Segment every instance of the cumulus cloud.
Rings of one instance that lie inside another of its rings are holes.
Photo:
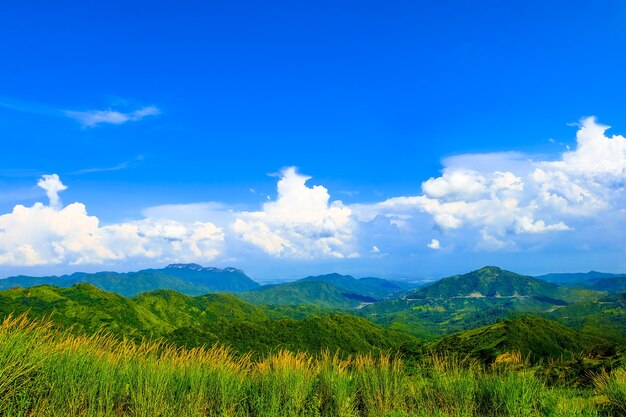
[[[134,111],[126,113],[110,109],[102,110],[76,111],[63,111],[66,116],[76,120],[85,128],[94,127],[103,124],[111,124],[118,125],[133,121],[139,121],[146,117],[160,114],[160,110],[155,106],[147,106]]]
[[[353,247],[355,223],[351,216],[351,209],[338,200],[330,202],[330,195],[325,187],[317,185],[308,188],[306,184],[310,177],[298,173],[295,166],[282,170],[277,186],[277,200],[264,203],[261,211],[240,212],[232,226],[233,231],[244,240],[260,248],[271,256],[304,258],[319,257],[333,257],[340,258],[358,256]]]
[[[107,225],[101,225],[97,217],[88,215],[86,208],[82,203],[75,203],[60,207],[57,193],[66,189],[57,175],[45,175],[38,184],[47,191],[50,202],[49,206],[37,202],[29,208],[19,204],[9,213],[0,216],[0,265],[25,266],[59,264],[98,264],[108,262],[119,262],[136,258],[154,259],[159,261],[170,260],[209,260],[215,258],[220,252],[224,235],[223,230],[210,222],[192,221],[187,222],[160,218],[146,218],[138,220]]]
[[[56,174],[44,175],[37,183],[48,195],[49,205],[37,203],[30,207],[18,205],[9,213],[0,216],[0,265],[28,265],[121,263],[134,259],[148,259],[156,261],[200,261],[237,258],[243,253],[285,259],[344,259],[364,255],[364,259],[398,255],[421,256],[431,250],[492,252],[496,251],[541,250],[541,245],[570,243],[587,248],[605,236],[615,244],[617,231],[626,226],[624,187],[626,180],[626,138],[618,135],[606,136],[607,128],[588,117],[579,124],[576,147],[553,158],[534,158],[517,153],[461,155],[445,159],[441,174],[423,181],[421,193],[390,198],[379,202],[347,205],[332,198],[326,186],[309,184],[311,178],[298,172],[294,167],[284,169],[278,177],[276,198],[262,203],[257,210],[217,202],[165,205],[145,209],[139,219],[104,225],[79,202],[63,206],[58,195],[67,188]],[[424,237],[438,236],[425,245]],[[443,248],[440,240],[448,242]]]
[[[417,213],[428,213],[435,226],[443,232],[467,230],[475,241],[474,248],[480,250],[494,250],[517,249],[516,236],[541,234],[574,230],[573,224],[595,219],[602,213],[613,208],[621,202],[626,176],[626,138],[618,135],[609,137],[604,134],[609,127],[598,124],[593,117],[582,119],[577,135],[577,148],[564,153],[555,160],[534,160],[518,153],[474,155],[462,155],[444,160],[444,167],[440,176],[431,178],[422,183],[422,194],[392,198],[375,204],[353,206],[354,216],[363,222],[368,222],[379,216],[390,218],[403,215],[417,218]],[[404,226],[411,221],[405,218]]]
[[[48,197],[50,206],[56,208],[60,203],[59,197],[58,193],[67,189],[67,186],[64,185],[57,174],[53,174],[51,175],[43,175],[41,179],[38,181],[37,185],[41,188],[45,190]]]

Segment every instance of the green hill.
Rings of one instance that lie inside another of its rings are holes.
[[[333,273],[329,274],[316,276],[310,276],[299,280],[298,282],[326,282],[349,293],[357,294],[370,297],[377,299],[391,298],[402,294],[413,287],[411,284],[399,281],[394,281],[371,277],[361,278],[357,279],[349,275],[344,275]]]
[[[582,303],[574,304],[560,308],[550,313],[550,317],[571,328],[577,329],[587,334],[596,335],[626,345],[626,293],[621,293],[617,294],[611,294],[597,299]]]
[[[259,287],[259,284],[250,279],[243,271],[233,268],[227,268],[223,269],[207,267],[202,267],[196,264],[172,264],[162,269],[149,269],[135,272],[121,273],[114,272],[76,273],[69,275],[41,277],[17,276],[0,280],[0,289],[7,289],[15,287],[30,287],[40,285],[53,285],[61,287],[69,287],[78,283],[89,283],[101,289],[127,296],[133,296],[144,292],[162,289],[169,289],[191,295],[197,295],[215,292],[233,292],[246,291]]]
[[[586,287],[594,290],[607,292],[616,293],[626,292],[626,276],[619,276],[621,277],[616,277],[595,279],[582,284]]]
[[[333,350],[338,349],[345,353],[361,353],[397,350],[406,345],[415,346],[419,344],[416,338],[383,328],[361,318],[329,313],[323,316],[313,316],[300,320],[290,318],[273,309],[269,314],[262,308],[248,303],[228,294],[210,294],[192,297],[169,290],[158,290],[129,298],[101,290],[89,284],[78,284],[68,288],[41,286],[0,291],[0,315],[18,314],[28,311],[31,317],[39,318],[50,316],[55,324],[63,328],[73,327],[75,331],[90,333],[102,329],[120,337],[143,338],[158,338],[183,346],[193,347],[218,343],[230,346],[236,351],[242,353],[251,351],[260,356],[278,348],[312,352],[325,348]]]
[[[23,288],[19,287],[8,290],[0,291],[0,315],[5,316],[11,313],[19,314],[28,311],[30,316],[37,318],[52,316],[55,323],[63,327],[76,326],[79,330],[91,333],[102,327],[115,334],[133,336],[150,335],[153,329],[157,329],[166,325],[149,311],[140,306],[132,300],[117,294],[101,290],[89,284],[78,284],[68,288],[63,288],[51,286],[40,286],[29,288]]]
[[[356,314],[393,329],[410,333],[421,338],[433,338],[441,335],[473,329],[478,327],[492,324],[513,314],[525,313],[542,314],[551,312],[568,305],[592,300],[601,297],[604,293],[581,288],[572,288],[560,286],[530,277],[524,276],[495,267],[486,267],[466,274],[452,276],[416,290],[399,299],[387,300],[362,307]]]
[[[520,352],[524,357],[528,356],[535,361],[542,359],[566,357],[583,353],[588,354],[594,351],[603,351],[610,350],[610,344],[601,338],[582,334],[576,331],[566,328],[554,321],[533,317],[522,317],[502,321],[495,324],[443,337],[429,345],[429,349],[435,352],[459,355],[469,355],[487,362],[493,362],[497,356],[505,353]]]
[[[530,298],[546,304],[561,305],[588,299],[598,295],[584,289],[564,287],[528,276],[521,275],[492,266],[488,266],[468,273],[445,278],[408,294],[405,298],[412,299],[446,299],[459,298],[478,299],[482,298],[495,299],[501,298],[520,299]]]
[[[237,296],[253,304],[276,305],[313,305],[325,308],[337,309],[352,308],[356,307],[363,303],[373,302],[377,300],[368,296],[349,292],[327,282],[319,281],[313,281],[303,280],[284,284],[270,285],[261,287],[255,290],[237,294]]]

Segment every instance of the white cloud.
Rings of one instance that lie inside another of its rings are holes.
[[[60,208],[58,204],[58,193],[67,188],[62,184],[57,175],[48,175],[38,184],[47,191],[50,199],[49,207],[37,202],[29,208],[18,204],[12,212],[0,216],[0,265],[24,266],[58,264],[96,264],[108,262],[118,262],[136,258],[143,258],[174,261],[183,260],[209,260],[215,258],[220,252],[225,233],[211,222],[191,221],[187,222],[160,218],[148,218],[102,226],[97,217],[88,215],[85,206],[78,202]]]
[[[434,250],[438,250],[441,249],[441,245],[439,240],[433,238],[430,243],[427,244],[427,247]]]
[[[547,162],[543,164],[569,173],[575,173],[585,177],[589,177],[609,179],[624,179],[626,172],[626,137],[619,135],[608,137],[604,134],[610,127],[597,123],[595,117],[589,117],[582,120],[576,136],[578,145],[574,151],[565,152],[559,161]]]
[[[60,202],[59,198],[58,193],[67,189],[67,187],[60,180],[58,174],[54,174],[50,175],[43,175],[37,184],[40,188],[44,189],[49,199],[49,203],[51,207],[58,207]]]
[[[319,259],[328,260],[350,258],[365,254],[364,259],[382,258],[381,247],[392,256],[421,256],[429,249],[490,252],[501,251],[541,250],[549,245],[592,246],[600,239],[617,243],[616,233],[626,225],[624,186],[626,182],[626,137],[605,135],[606,128],[589,118],[582,121],[577,134],[577,147],[554,158],[531,158],[516,152],[482,155],[461,155],[446,159],[441,174],[422,182],[422,193],[391,198],[380,202],[347,205],[331,198],[328,189],[321,185],[308,185],[309,177],[301,174],[293,167],[282,170],[278,180],[276,197],[265,202],[256,210],[215,202],[156,206],[144,210],[140,219],[103,225],[79,202],[62,207],[58,194],[67,188],[55,174],[44,176],[37,184],[47,192],[50,204],[37,203],[30,207],[18,205],[9,213],[0,216],[0,265],[23,265],[121,263],[135,259],[186,261],[243,258],[241,253],[296,260]],[[425,245],[424,237],[432,235],[434,229],[444,237],[445,247],[435,238]]]
[[[240,212],[232,226],[233,231],[244,240],[260,248],[271,256],[304,258],[319,257],[353,257],[357,255],[353,248],[355,223],[351,217],[352,211],[340,201],[330,202],[330,196],[326,188],[319,185],[308,187],[306,183],[310,177],[299,174],[294,167],[283,169],[277,185],[277,200],[263,204],[262,211],[248,212]]]
[[[98,264],[108,262],[117,262],[137,258],[148,258],[158,260],[211,260],[220,253],[220,243],[224,236],[222,230],[210,222],[200,222],[186,223],[165,219],[145,219],[102,226],[97,217],[88,215],[85,206],[80,203],[73,203],[59,210],[37,203],[31,207],[16,206],[11,213],[0,216],[0,264],[23,266],[51,264]]]
[[[585,219],[592,221],[621,202],[626,176],[626,139],[622,136],[606,137],[605,132],[608,127],[597,124],[594,118],[586,118],[581,123],[577,135],[577,148],[564,153],[556,160],[535,161],[518,153],[509,153],[478,155],[461,155],[444,160],[445,166],[440,176],[429,179],[423,183],[421,195],[397,197],[373,204],[352,206],[356,218],[366,223],[378,216],[387,218],[404,215],[414,218],[416,213],[427,213],[438,228],[445,232],[465,231],[476,240],[473,248],[481,250],[516,249],[515,236],[574,230],[570,223],[579,223]]]
[[[452,200],[458,199],[469,200],[476,200],[482,198],[487,192],[486,178],[481,175],[477,172],[469,170],[458,169],[458,170],[445,171],[441,177],[431,178],[422,184],[422,189],[425,195],[430,198]]]
[[[148,116],[152,116],[160,114],[160,110],[155,106],[147,106],[134,111],[126,113],[109,109],[103,110],[77,111],[64,111],[65,115],[80,122],[83,127],[94,127],[103,124],[111,124],[118,125],[133,121],[138,121]]]
[[[30,207],[18,205],[9,213],[0,216],[0,265],[31,265],[119,263],[135,259],[152,259],[156,261],[204,261],[213,259],[224,253],[226,240],[225,227],[231,232],[230,244],[236,247],[243,241],[258,248],[270,256],[312,259],[317,258],[352,258],[358,256],[353,235],[357,223],[351,218],[351,210],[339,201],[331,201],[327,189],[320,185],[309,187],[305,184],[310,178],[300,174],[293,167],[283,170],[277,185],[277,200],[264,203],[261,211],[244,211],[239,208],[218,203],[202,203],[156,206],[144,210],[142,219],[102,225],[97,217],[88,215],[86,207],[80,202],[61,207],[58,194],[67,188],[56,174],[43,176],[38,185],[45,189],[50,200],[49,207],[39,202]]]

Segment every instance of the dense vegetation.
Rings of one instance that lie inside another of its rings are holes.
[[[600,336],[615,342],[626,345],[626,293],[620,293],[616,294],[610,294],[595,300],[582,303],[574,304],[560,308],[549,314],[548,317],[558,321],[571,328],[580,330],[588,334]]]
[[[490,367],[439,356],[429,356],[408,374],[400,358],[387,355],[360,355],[344,358],[324,352],[315,356],[279,351],[257,360],[234,356],[226,349],[217,346],[207,349],[180,349],[161,344],[120,341],[102,334],[87,337],[54,330],[48,325],[10,317],[0,325],[0,412],[4,416],[349,416],[618,416],[626,413],[626,371],[622,368],[596,374],[581,388],[566,387],[547,379],[539,368],[529,365],[514,353]]]
[[[34,286],[0,291],[0,318],[5,317],[0,333],[0,415],[166,415],[439,416],[495,416],[624,415],[626,411],[626,372],[623,367],[626,341],[626,294],[590,289],[604,279],[619,284],[621,277],[593,277],[583,286],[567,287],[487,266],[467,274],[451,277],[415,290],[409,285],[374,278],[358,279],[337,274],[310,277],[291,283],[261,287],[238,278],[212,287],[211,293],[192,296],[161,288],[129,297],[121,296],[124,276],[134,289],[163,285],[161,269],[124,274],[106,273],[90,274],[90,280],[116,291],[109,292],[88,283]],[[166,275],[192,286],[204,286],[219,273],[226,281],[242,272],[234,269],[220,270],[192,265],[171,265]],[[220,286],[230,287],[229,293],[213,293]],[[27,312],[29,319],[12,317]],[[145,274],[141,281],[133,274]]]
[[[464,357],[468,356],[473,357],[487,363],[493,363],[501,355],[511,352],[516,352],[533,362],[544,360],[579,356],[588,357],[597,357],[614,356],[615,352],[612,344],[601,338],[587,335],[568,329],[553,321],[534,317],[521,317],[513,319],[506,319],[495,324],[471,330],[442,337],[431,344],[430,349],[436,352]]]
[[[192,347],[212,345],[218,341],[240,353],[254,352],[259,356],[279,348],[287,348],[294,351],[316,352],[323,348],[338,349],[345,353],[362,353],[404,349],[414,351],[420,343],[414,337],[383,328],[364,319],[349,315],[329,312],[323,316],[310,315],[314,310],[309,310],[305,317],[299,320],[286,316],[295,309],[266,309],[245,302],[227,294],[210,294],[192,297],[169,290],[154,291],[130,298],[98,289],[89,284],[78,284],[69,288],[41,286],[24,289],[16,288],[0,292],[0,315],[19,314],[28,311],[31,317],[40,318],[51,316],[56,325],[65,328],[72,327],[75,332],[89,334],[102,329],[119,337],[129,337],[139,340],[146,338],[158,338],[181,346]]]
[[[468,273],[447,278],[411,292],[403,297],[386,300],[363,307],[354,313],[387,327],[412,334],[420,338],[431,339],[443,335],[468,330],[495,323],[510,316],[522,313],[540,315],[567,323],[560,310],[566,308],[574,316],[579,317],[585,313],[576,306],[587,304],[598,305],[605,293],[583,288],[561,286],[531,277],[520,275],[494,267],[487,267]]]
[[[519,299],[530,298],[550,304],[559,305],[590,299],[595,295],[592,291],[561,286],[536,278],[521,275],[492,266],[488,266],[465,274],[445,278],[431,285],[419,289],[407,295],[407,299],[440,299],[463,298],[504,298]]]

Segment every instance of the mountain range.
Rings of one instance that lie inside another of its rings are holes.
[[[452,276],[410,292],[404,296],[364,306],[355,313],[376,323],[398,330],[408,332],[421,338],[429,339],[454,332],[467,330],[494,323],[508,317],[512,314],[529,313],[545,316],[571,304],[596,301],[606,293],[583,288],[561,286],[528,276],[521,275],[492,266],[488,266],[465,274]]]
[[[222,269],[202,266],[195,264],[172,264],[162,269],[148,269],[135,272],[120,273],[116,272],[106,272],[88,273],[78,272],[70,275],[38,277],[22,276],[15,276],[0,280],[0,289],[7,289],[18,286],[24,288],[39,285],[53,285],[61,287],[67,287],[80,283],[88,283],[104,290],[127,296],[133,296],[143,292],[161,289],[170,289],[191,295],[198,295],[216,292],[236,292],[250,290],[261,286],[237,268],[226,268]]]
[[[452,276],[419,288],[409,283],[336,274],[310,276],[294,282],[261,286],[237,268],[207,268],[194,264],[173,264],[164,268],[125,273],[103,272],[93,274],[79,273],[57,277],[13,277],[0,281],[0,288],[9,288],[0,292],[0,316],[26,312],[35,317],[51,317],[56,325],[86,332],[102,329],[120,337],[159,338],[178,345],[192,347],[220,342],[229,345],[238,352],[267,352],[280,347],[296,350],[314,351],[324,347],[349,352],[370,352],[390,349],[419,354],[427,348],[443,352],[454,351],[489,361],[508,351],[532,352],[543,358],[552,353],[565,355],[592,351],[598,346],[626,344],[626,294],[620,292],[621,277],[594,276],[586,281],[588,286],[566,286],[490,266],[463,274]]]
[[[553,273],[536,276],[535,278],[563,285],[580,285],[602,279],[608,279],[622,277],[626,276],[626,274],[619,274],[593,271],[582,273]]]
[[[56,325],[89,334],[99,331],[105,331],[119,337],[129,337],[139,340],[146,338],[157,339],[187,347],[210,346],[219,342],[241,353],[252,352],[264,354],[279,348],[287,348],[294,351],[318,351],[323,348],[346,353],[367,352],[379,352],[391,349],[397,350],[404,345],[417,345],[418,341],[413,336],[392,331],[376,325],[364,319],[344,314],[331,314],[296,320],[275,311],[267,312],[261,307],[247,303],[230,294],[209,294],[193,297],[170,290],[158,290],[141,294],[131,298],[99,289],[90,284],[82,283],[66,288],[45,285],[28,288],[14,288],[0,292],[0,316],[27,313],[34,318],[51,318]]]

